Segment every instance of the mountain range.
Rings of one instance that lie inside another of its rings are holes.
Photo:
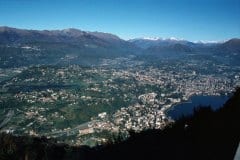
[[[224,54],[231,55],[240,56],[240,39],[231,39],[225,42],[217,43],[209,43],[195,42],[174,38],[165,39],[157,38],[140,38],[128,40],[124,40],[113,34],[100,32],[88,32],[72,28],[60,30],[30,30],[7,27],[0,27],[0,67],[13,67],[37,64],[63,64],[67,63],[88,64],[92,65],[98,63],[100,58],[111,58],[132,55],[143,55],[147,56],[150,55],[159,56],[163,55],[167,56],[173,54],[193,54],[206,53],[224,55]]]
[[[142,38],[130,39],[129,42],[133,43],[138,46],[144,49],[146,49],[150,47],[156,47],[154,46],[162,47],[166,47],[177,44],[186,45],[190,45],[188,46],[194,45],[194,43],[186,40],[174,38],[174,37],[169,38],[165,39],[161,38],[152,38],[146,37],[148,38]]]

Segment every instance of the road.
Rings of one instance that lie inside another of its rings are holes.
[[[65,135],[70,136],[76,134],[80,130],[88,128],[88,126],[90,123],[91,122],[87,122],[85,123],[84,123],[80,125],[79,125],[74,128],[67,130],[60,131],[56,131],[49,133],[45,134],[45,136],[53,136],[60,137]]]

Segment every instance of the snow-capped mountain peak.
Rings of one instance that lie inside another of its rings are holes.
[[[136,38],[138,39],[142,40],[140,39],[144,40],[157,41],[162,40],[163,41],[167,40],[174,41],[180,41],[184,40],[184,39],[173,37],[168,38],[154,37],[145,37],[141,38]]]
[[[170,37],[169,40],[177,41],[182,40],[184,40],[179,38],[174,37]]]
[[[214,44],[223,43],[227,41],[227,40],[218,41],[208,40],[201,40],[197,41],[194,41],[194,43],[208,44]]]
[[[144,37],[141,39],[148,40],[153,40],[151,41],[161,40],[163,38],[157,37]]]

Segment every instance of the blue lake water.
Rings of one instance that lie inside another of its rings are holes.
[[[208,96],[198,95],[196,96],[192,96],[189,100],[189,101],[182,103],[178,104],[174,106],[169,110],[167,111],[167,115],[173,118],[173,119],[177,119],[179,118],[183,115],[189,115],[193,113],[193,109],[196,107],[201,106],[208,106],[210,105],[213,110],[217,109],[223,105],[229,98],[229,96],[224,96],[226,95],[220,96]]]

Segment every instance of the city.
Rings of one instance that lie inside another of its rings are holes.
[[[164,60],[158,66],[139,60],[134,56],[112,59],[103,59],[99,66],[87,67],[82,67],[78,65],[73,65],[62,67],[41,66],[16,69],[13,75],[8,74],[7,70],[1,69],[1,106],[1,114],[4,118],[1,125],[2,132],[18,134],[27,134],[37,136],[53,137],[73,145],[94,145],[108,141],[114,135],[116,136],[120,134],[127,138],[130,131],[138,132],[149,129],[162,129],[166,126],[174,122],[174,120],[166,115],[166,111],[176,104],[187,101],[192,95],[229,95],[240,82],[240,67],[235,67],[234,71],[230,66],[207,60],[203,62],[193,58],[186,63],[186,59],[178,60]],[[11,106],[16,104],[18,107]]]

